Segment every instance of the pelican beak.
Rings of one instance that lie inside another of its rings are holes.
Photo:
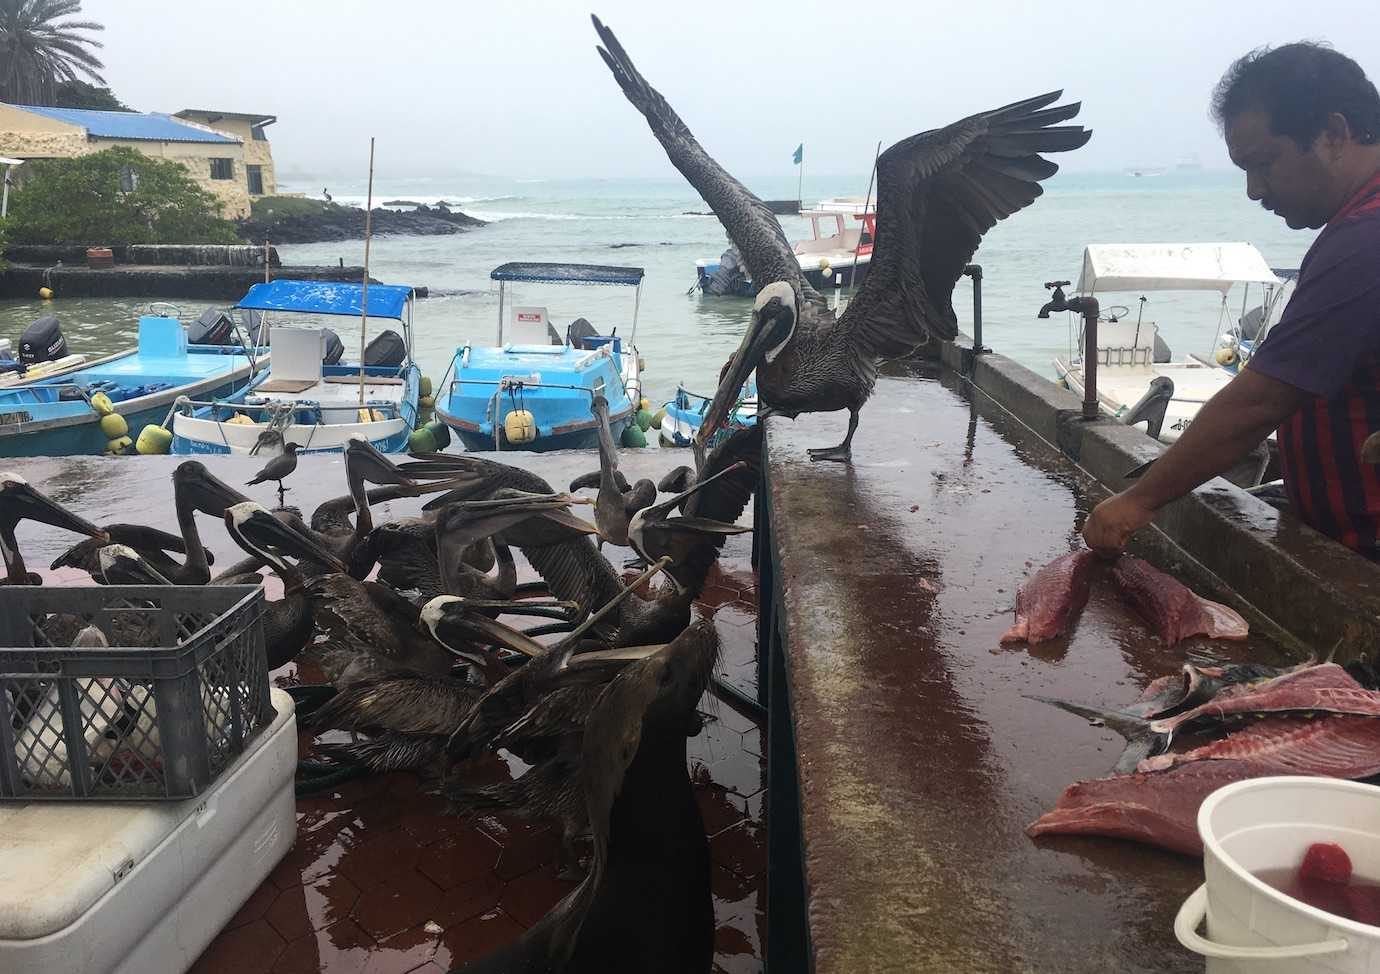
[[[0,472],[0,520],[7,520],[12,524],[22,520],[32,520],[102,540],[108,540],[108,536],[102,529],[67,509],[35,489],[17,475]]]
[[[596,534],[598,528],[566,509],[571,504],[593,505],[593,499],[573,497],[567,494],[529,494],[514,491],[508,496],[488,500],[456,502],[437,523],[438,546],[445,534],[454,534],[448,541],[451,546],[465,547],[532,517],[541,517],[550,524],[563,527],[576,534]],[[424,511],[443,506],[445,494],[423,506]]]
[[[344,450],[347,469],[356,472],[364,481],[377,485],[392,485],[417,487],[416,481],[406,475],[385,456],[363,437],[359,436],[350,439]]]
[[[238,524],[238,529],[252,545],[271,550],[276,550],[300,559],[306,558],[325,565],[334,572],[345,573],[348,569],[338,556],[328,551],[315,540],[275,517],[266,510],[258,510]],[[230,519],[232,515],[227,512],[226,516],[228,527]]]
[[[696,436],[698,442],[705,443],[716,431],[724,426],[731,411],[741,396],[743,387],[754,369],[763,362],[770,363],[793,336],[796,319],[795,293],[790,285],[778,281],[759,292],[747,331],[725,370],[712,401],[704,414]]]
[[[420,614],[421,620],[435,640],[452,653],[467,659],[475,659],[475,654],[470,644],[496,645],[532,657],[546,652],[546,647],[514,629],[477,612],[469,601],[455,596],[436,596],[425,605]]]
[[[228,507],[249,500],[244,494],[226,484],[214,475],[200,461],[185,461],[176,468],[173,475],[175,493],[187,499],[195,509],[209,515],[221,516]]]

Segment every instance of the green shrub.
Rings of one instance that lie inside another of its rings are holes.
[[[84,244],[157,244],[238,243],[232,224],[220,217],[217,199],[196,184],[179,162],[151,158],[133,149],[118,147],[76,158],[34,161],[26,165],[22,184],[11,191],[9,231],[13,243]]]
[[[292,217],[305,216],[318,217],[331,210],[340,209],[339,205],[302,197],[274,196],[258,197],[251,201],[251,220],[258,222],[267,222],[280,220]]]

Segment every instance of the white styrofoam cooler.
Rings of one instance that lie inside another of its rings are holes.
[[[276,718],[225,771],[212,789],[188,801],[152,803],[50,802],[0,806],[0,972],[7,974],[139,974],[186,971],[288,850],[295,839],[294,773],[297,760],[297,738],[292,697],[276,688],[271,691]]]

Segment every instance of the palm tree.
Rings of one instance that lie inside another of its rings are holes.
[[[80,73],[100,85],[105,82],[98,72],[104,66],[89,49],[103,47],[100,42],[81,33],[105,29],[100,23],[60,19],[81,14],[81,0],[0,0],[0,101],[16,104],[51,105],[55,103],[57,85],[61,82],[77,80]]]

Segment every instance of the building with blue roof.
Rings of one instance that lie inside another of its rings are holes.
[[[0,103],[0,156],[23,160],[76,157],[123,145],[153,157],[179,161],[195,181],[220,201],[222,214],[228,218],[248,217],[252,198],[277,193],[271,149],[263,130],[276,120],[273,116],[191,109],[172,114],[153,112],[116,112]]]

